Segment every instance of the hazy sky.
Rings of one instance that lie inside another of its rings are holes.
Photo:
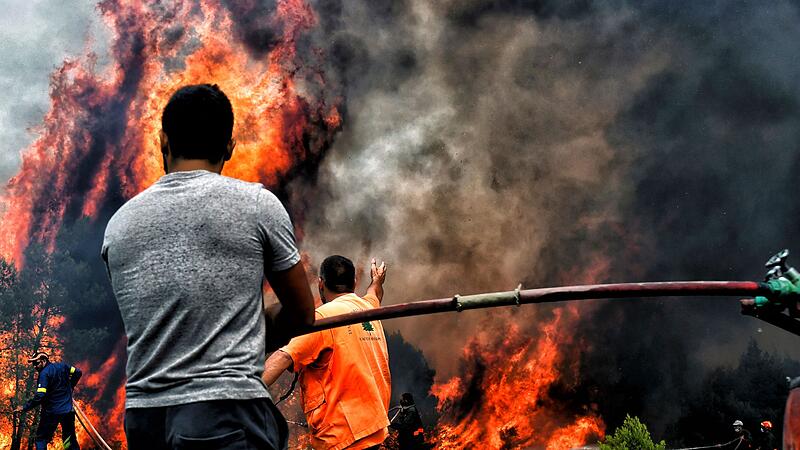
[[[103,26],[92,0],[0,0],[0,57],[0,147],[0,182],[4,187],[8,178],[14,175],[19,163],[21,150],[28,146],[36,136],[31,128],[39,124],[48,107],[48,87],[50,75],[66,58],[80,56],[87,44],[96,48],[95,43],[102,44],[103,40],[89,41],[90,34],[97,35]]]

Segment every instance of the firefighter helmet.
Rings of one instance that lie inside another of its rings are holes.
[[[31,356],[28,360],[29,363],[33,363],[37,361],[42,360],[49,361],[49,357],[46,353],[39,351],[41,352],[37,352]]]
[[[743,422],[741,420],[737,420],[733,422],[733,425],[734,427],[739,426],[739,427],[743,426]]]
[[[771,429],[772,427],[772,423],[769,421],[762,421],[760,425],[763,427],[767,429]]]

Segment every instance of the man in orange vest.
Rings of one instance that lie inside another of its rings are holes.
[[[273,384],[284,370],[298,373],[303,397],[303,407],[312,436],[311,443],[314,448],[328,450],[378,448],[388,435],[388,409],[391,387],[386,341],[381,321],[372,321],[326,330],[295,338],[268,358],[262,378],[267,385]],[[318,283],[322,304],[315,310],[317,319],[380,307],[383,296],[383,285],[387,269],[384,262],[378,266],[374,258],[371,263],[371,282],[364,297],[355,295],[355,270],[352,262],[345,257],[334,255],[325,259],[321,265]]]

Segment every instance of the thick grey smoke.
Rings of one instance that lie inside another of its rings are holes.
[[[649,80],[670,66],[675,49],[669,37],[640,25],[639,13],[628,8],[606,9],[571,20],[541,18],[530,11],[483,13],[480,3],[433,5],[428,2],[400,2],[375,11],[373,2],[360,3],[342,3],[334,36],[334,56],[345,55],[341,64],[348,101],[346,124],[320,173],[318,189],[325,194],[306,226],[305,247],[317,258],[336,251],[365,260],[372,254],[388,259],[391,267],[387,298],[393,302],[480,291],[514,288],[519,281],[531,286],[563,281],[551,276],[574,269],[590,270],[586,258],[607,247],[607,239],[639,238],[636,230],[609,237],[609,228],[625,227],[624,212],[634,192],[625,178],[636,155],[610,141],[609,129]],[[435,320],[438,339],[423,338],[419,343],[441,371],[453,365],[458,346],[476,316],[398,321],[404,334],[423,337]]]
[[[330,2],[316,3],[324,26],[320,31],[331,59],[331,79],[344,85],[347,111],[342,132],[320,170],[315,186],[295,182],[290,188],[295,202],[307,203],[304,246],[315,262],[332,253],[347,254],[365,264],[373,254],[390,261],[387,303],[483,291],[512,289],[521,280],[526,287],[604,281],[761,278],[761,262],[781,247],[793,248],[798,222],[794,175],[798,167],[798,101],[798,6],[789,2],[754,5],[738,1],[704,2],[476,1]],[[661,300],[653,302],[601,305],[587,311],[576,334],[592,344],[582,370],[587,379],[634,379],[621,385],[642,398],[624,407],[652,418],[659,433],[681,412],[673,397],[711,368],[735,363],[752,337],[771,352],[798,357],[791,335],[740,315],[735,300]],[[387,324],[423,350],[442,380],[454,372],[464,340],[481,328],[512,317],[536,327],[536,310],[492,312],[400,320]]]
[[[39,125],[50,104],[48,96],[48,86],[50,75],[56,67],[61,65],[66,57],[82,55],[87,47],[97,49],[102,63],[103,50],[107,42],[106,33],[95,10],[94,3],[81,0],[70,0],[55,2],[22,2],[14,0],[0,0],[0,38],[0,131],[0,185],[5,186],[8,179],[16,173],[20,160],[20,152],[30,144],[35,137],[35,126]]]

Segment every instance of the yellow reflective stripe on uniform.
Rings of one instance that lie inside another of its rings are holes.
[[[37,389],[37,392],[42,393],[46,393],[48,389],[41,387]]]
[[[74,374],[74,373],[76,369],[75,367],[71,367],[70,370],[70,374]]]

